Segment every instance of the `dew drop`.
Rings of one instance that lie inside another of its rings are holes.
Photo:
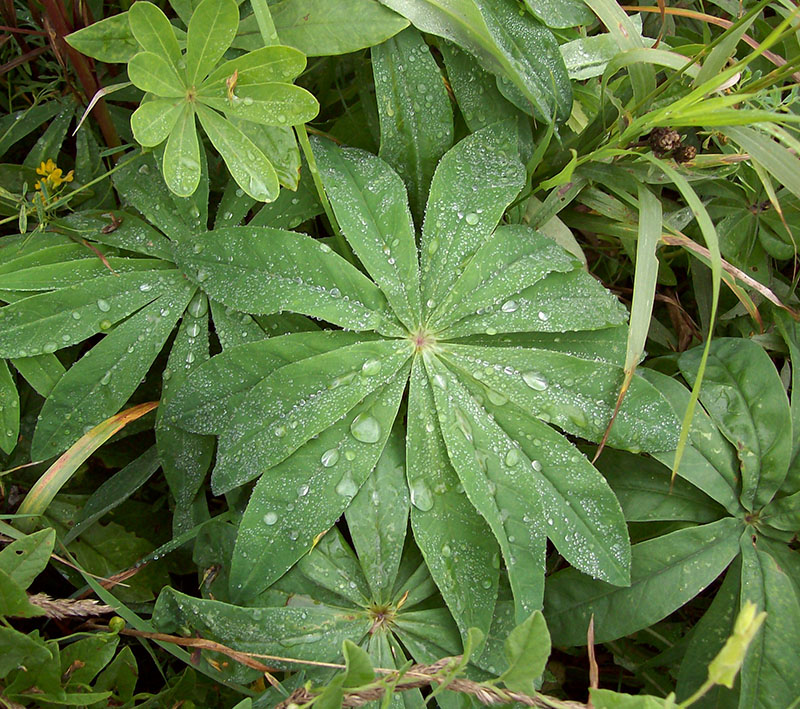
[[[110,382],[111,378],[111,371],[107,371],[100,380],[100,384],[102,385],[106,385]]]
[[[444,376],[440,374],[437,374],[433,376],[433,381],[436,386],[443,390],[447,390],[447,382]]]
[[[530,371],[522,373],[522,378],[526,385],[537,391],[545,391],[548,387],[548,383],[546,378],[537,372]]]
[[[538,317],[540,321],[544,322],[548,321],[550,316],[546,313],[542,311],[538,311]]]
[[[410,487],[410,496],[411,502],[418,510],[425,512],[431,510],[434,503],[433,494],[424,479],[420,478],[412,483]]]
[[[269,512],[264,515],[263,520],[266,525],[270,526],[274,525],[277,521],[278,517],[275,512]]]
[[[541,472],[542,468],[542,464],[537,460],[532,460],[531,463],[531,467],[537,472]]]
[[[110,305],[107,301],[103,299],[99,299],[97,302],[97,306],[100,311],[103,312],[108,312],[110,309]]]
[[[505,457],[505,464],[510,467],[517,465],[519,461],[519,454],[516,449],[512,448],[507,453]]]
[[[205,315],[208,310],[208,301],[204,293],[199,292],[194,295],[187,308],[188,313],[193,317],[199,318]]]
[[[465,222],[470,225],[476,225],[479,220],[478,214],[471,212],[466,214],[465,218]]]
[[[518,308],[518,303],[514,300],[508,300],[502,304],[501,309],[503,312],[510,313],[515,312]]]
[[[373,376],[379,373],[381,368],[381,364],[380,360],[376,359],[369,359],[362,365],[361,372],[366,376]]]
[[[324,451],[321,457],[321,463],[324,467],[328,468],[334,466],[338,462],[340,455],[338,450],[334,448]]]
[[[110,329],[112,325],[111,321],[110,321],[106,319],[100,321],[99,326],[101,330],[105,331]]]
[[[355,482],[351,477],[349,472],[344,475],[335,488],[336,493],[344,497],[354,497],[358,491],[358,487]]]
[[[285,436],[287,432],[286,427],[281,425],[277,426],[274,430],[274,435],[279,438],[281,438]]]
[[[82,319],[81,318],[81,313],[77,311],[72,311],[71,315],[73,319],[78,320]]]
[[[441,550],[442,556],[447,557],[451,557],[452,555],[452,550],[451,548],[448,544],[444,544]]]
[[[350,428],[353,436],[356,440],[365,443],[375,443],[381,438],[381,426],[377,419],[372,415],[365,413],[360,413],[353,421]]]
[[[298,497],[303,497],[307,495],[309,491],[309,485],[305,484],[304,484],[300,486],[299,486],[297,490]]]

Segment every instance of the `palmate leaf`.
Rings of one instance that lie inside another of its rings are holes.
[[[611,418],[623,371],[618,363],[625,346],[619,336],[625,310],[583,270],[582,264],[542,234],[520,227],[496,227],[523,184],[524,170],[516,157],[516,127],[511,123],[493,125],[466,138],[443,157],[433,177],[422,236],[419,270],[413,229],[400,177],[376,156],[319,142],[314,145],[325,185],[344,234],[367,275],[309,236],[273,229],[246,227],[221,229],[176,247],[178,265],[213,297],[238,310],[261,313],[290,310],[375,336],[336,343],[323,333],[310,333],[228,350],[198,369],[175,396],[171,413],[178,424],[221,436],[213,489],[219,494],[260,476],[240,526],[231,568],[230,593],[240,603],[254,598],[289,569],[343,513],[360,488],[374,474],[367,488],[376,491],[381,472],[373,472],[411,376],[406,432],[407,482],[412,528],[442,596],[463,634],[473,625],[488,633],[494,615],[501,558],[508,570],[518,621],[542,606],[547,538],[578,568],[612,585],[629,583],[630,551],[623,512],[603,477],[556,429],[598,442]],[[614,445],[655,452],[675,448],[678,424],[670,405],[646,380],[635,376],[610,438]],[[267,355],[263,365],[247,361],[261,350]],[[285,347],[289,355],[281,366],[275,347]],[[290,354],[296,336],[297,355]]]

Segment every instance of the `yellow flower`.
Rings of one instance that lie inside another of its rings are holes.
[[[64,176],[62,169],[57,167],[56,163],[51,159],[43,161],[36,170],[36,173],[44,177],[49,187],[56,188],[67,182],[72,182],[74,177],[74,172],[72,169]],[[41,181],[37,181],[34,186],[37,190],[42,190]]]

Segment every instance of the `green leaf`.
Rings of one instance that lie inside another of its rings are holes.
[[[7,678],[9,674],[21,666],[29,666],[33,667],[40,666],[50,660],[51,656],[43,641],[36,632],[26,635],[10,627],[0,627],[0,677]]]
[[[371,277],[380,288],[399,319],[411,331],[418,324],[421,313],[417,253],[413,224],[407,207],[405,189],[401,180],[381,159],[357,149],[341,149],[326,141],[315,141],[315,155],[324,184],[339,225],[347,235],[349,243]]]
[[[44,610],[39,607],[32,605],[28,600],[28,596],[22,586],[14,581],[7,572],[0,568],[0,616],[6,616],[24,618],[36,617],[45,614]]]
[[[780,487],[786,475],[791,457],[792,433],[789,403],[777,371],[768,356],[760,346],[749,340],[738,338],[723,338],[714,340],[711,346],[700,395],[700,400],[725,437],[734,445],[741,465],[741,503],[748,509],[756,509],[766,504]],[[694,383],[701,353],[697,348],[683,354],[679,360],[680,367],[690,384]]]
[[[70,684],[81,685],[88,685],[95,677],[113,658],[119,642],[119,635],[98,634],[93,636],[82,638],[66,646],[61,652],[61,662],[62,672],[71,671],[69,678]]]
[[[302,73],[306,66],[306,58],[303,53],[291,47],[279,46],[271,46],[258,49],[221,64],[205,79],[198,89],[199,96],[227,95],[227,80],[236,72],[236,87],[270,84],[276,82],[290,82]]]
[[[380,157],[392,166],[403,179],[408,189],[411,208],[417,224],[422,224],[425,204],[436,165],[453,143],[453,119],[451,105],[440,70],[419,32],[413,28],[409,28],[372,49],[372,64],[381,130]]]
[[[310,440],[287,459],[262,475],[253,492],[241,523],[232,565],[230,581],[232,597],[241,600],[252,597],[282,575],[295,561],[312,547],[315,536],[331,527],[346,508],[376,464],[385,445],[397,412],[407,375],[398,374],[389,384],[369,395],[340,421],[321,432],[318,437]],[[370,434],[378,435],[364,436],[367,423]]]
[[[523,411],[545,422],[551,422],[563,430],[590,440],[600,441],[613,414],[618,389],[623,377],[621,367],[601,362],[595,362],[561,353],[530,348],[525,349],[448,344],[442,358],[470,379],[480,381],[488,390],[489,401],[509,400]],[[668,404],[648,382],[635,376],[608,438],[611,445],[622,449],[651,451],[668,450],[675,446],[677,421]]]
[[[159,145],[170,135],[179,119],[188,109],[191,113],[191,105],[182,99],[159,99],[143,102],[131,117],[131,129],[137,142],[146,147],[153,147]]]
[[[524,169],[516,157],[515,139],[508,123],[491,126],[467,137],[459,143],[442,158],[433,177],[422,231],[421,284],[426,316],[440,303],[463,272],[466,266],[494,229],[506,208],[522,187],[524,179]]]
[[[69,45],[83,54],[105,63],[126,63],[141,49],[133,35],[130,25],[128,11],[122,13],[105,18],[87,27],[67,35],[65,38]]]
[[[383,4],[406,16],[419,30],[449,39],[476,57],[484,67],[511,82],[540,119],[550,123],[554,117],[563,122],[569,115],[572,100],[568,77],[555,40],[551,32],[529,14],[519,12],[517,4],[508,0],[382,0]]]
[[[147,271],[152,274],[155,270],[168,269],[173,265],[162,260],[119,258],[114,256],[102,259],[81,259],[20,269],[12,273],[0,275],[0,288],[4,290],[29,291],[50,291],[84,283],[99,278],[114,276],[124,273]]]
[[[586,633],[591,615],[595,617],[595,642],[608,642],[651,625],[683,605],[713,581],[728,565],[738,552],[741,524],[738,520],[728,517],[710,524],[686,528],[632,546],[631,585],[625,588],[614,587],[602,581],[590,579],[574,569],[560,571],[548,578],[545,596],[545,615],[554,645],[582,645],[586,643]]]
[[[188,102],[183,105],[183,110],[168,138],[163,160],[163,173],[165,181],[170,190],[179,196],[188,197],[195,192],[200,182],[202,171],[200,159],[200,150],[195,123],[195,114],[192,105]]]
[[[393,635],[382,633],[374,633],[368,637],[368,650],[373,666],[384,668],[398,668],[403,666],[408,660],[405,652]],[[419,689],[410,690],[386,694],[381,705],[381,709],[425,709],[425,704]]]
[[[372,621],[364,614],[354,614],[346,610],[321,605],[309,607],[250,608],[187,596],[168,587],[161,592],[154,610],[153,622],[162,632],[171,632],[185,625],[197,631],[201,636],[210,638],[241,651],[288,656],[294,658],[328,662],[340,660],[343,640],[348,639],[358,642],[368,631]],[[287,666],[296,670],[296,664]],[[284,665],[277,660],[275,666]]]
[[[344,687],[353,688],[368,684],[374,680],[375,675],[370,658],[366,651],[359,647],[349,640],[343,641],[343,653],[346,664],[346,668],[343,683]]]
[[[21,589],[27,589],[38,575],[47,567],[55,542],[55,529],[44,529],[14,541],[3,549],[0,553],[0,570],[4,571]]]
[[[273,21],[281,42],[296,48],[308,56],[322,56],[346,54],[379,44],[408,26],[408,20],[383,7],[375,0],[338,0],[335,4],[324,0],[285,0],[270,6]],[[263,44],[253,15],[243,20],[234,46],[250,49],[255,49]],[[353,18],[358,18],[358,22],[353,22]]]
[[[176,271],[146,271],[128,273],[96,279],[48,293],[31,296],[0,309],[0,321],[4,322],[0,342],[0,357],[27,357],[45,352],[50,353],[81,341],[97,333],[108,331],[114,324],[157,298],[174,285]]]
[[[137,88],[160,97],[175,98],[185,97],[187,88],[175,68],[160,55],[149,52],[140,52],[130,59],[128,66],[128,73],[131,81]]]
[[[677,706],[671,697],[664,698],[645,695],[633,695],[621,693],[606,689],[589,688],[590,696],[593,706],[597,709],[677,709]]]
[[[581,0],[549,0],[545,2],[529,0],[525,0],[524,4],[529,11],[546,25],[552,28],[569,28],[581,25],[591,25],[594,19],[591,12]]]
[[[532,695],[536,693],[535,682],[543,672],[551,650],[550,636],[543,616],[540,611],[535,611],[522,623],[512,630],[505,642],[505,650],[508,667],[499,678],[509,689]]]
[[[305,235],[263,227],[241,227],[216,230],[193,240],[193,244],[176,245],[176,259],[186,273],[200,284],[212,298],[239,310],[251,313],[273,313],[285,310],[311,315],[352,330],[383,330],[395,335],[404,332],[388,319],[386,300],[380,290],[360,272],[326,246]]]
[[[278,178],[272,165],[260,149],[241,131],[214,111],[198,103],[194,105],[202,126],[215,148],[219,151],[235,180],[244,191],[258,201],[267,202],[272,201],[278,196],[279,188]],[[208,3],[214,0],[203,0]]]
[[[37,393],[46,398],[63,375],[66,370],[54,354],[44,354],[35,357],[17,358],[11,360],[16,369]]]
[[[388,604],[401,558],[407,529],[410,504],[408,490],[405,480],[405,448],[404,430],[396,424],[374,470],[361,487],[345,513],[350,534],[371,593],[372,601]]]
[[[62,377],[45,402],[33,437],[32,456],[37,459],[48,458],[65,449],[90,428],[118,412],[141,382],[194,292],[187,284],[179,283],[156,300],[140,310],[119,326],[85,355]]]
[[[150,2],[142,2],[133,4],[128,12],[128,17],[132,34],[144,51],[157,54],[172,64],[176,69],[180,66],[181,54],[173,28],[166,16],[157,6]]]
[[[483,518],[477,514],[465,495],[459,491],[460,481],[449,459],[436,414],[434,395],[421,358],[416,357],[412,366],[408,410],[415,412],[407,420],[407,474],[410,493],[412,529],[428,568],[462,633],[471,627],[478,627],[488,633],[496,599],[500,560],[498,545]],[[465,584],[461,579],[474,579],[475,583]]]
[[[19,399],[15,380],[11,373],[5,360],[0,360],[0,450],[10,454],[16,446],[19,435],[20,416]]]
[[[229,100],[224,91],[217,96],[205,91],[198,94],[198,100],[204,104],[224,113],[229,116],[268,126],[289,126],[303,124],[313,119],[319,113],[319,104],[312,94],[303,88],[286,83],[272,82],[274,83],[238,84],[233,98]]]
[[[203,0],[193,11],[187,32],[186,73],[189,86],[198,85],[210,72],[231,44],[238,28],[239,20],[238,6],[234,0]]]
[[[763,626],[751,643],[742,667],[740,680],[741,684],[740,706],[791,706],[800,694],[800,677],[796,671],[794,659],[800,652],[800,593],[786,571],[769,552],[768,544],[761,546],[749,531],[743,534],[741,541],[742,563],[741,603],[750,600],[767,613]]]

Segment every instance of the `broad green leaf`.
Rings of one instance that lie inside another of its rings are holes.
[[[440,335],[448,339],[477,334],[494,334],[508,332],[548,332],[552,333],[617,326],[627,321],[627,310],[601,284],[580,267],[566,273],[552,273],[546,278],[507,299],[501,299],[497,302],[490,302],[472,314],[446,328]]]
[[[245,192],[258,201],[267,202],[274,200],[278,196],[279,188],[278,178],[272,165],[260,149],[241,131],[214,111],[197,102],[195,109],[204,129],[215,148],[219,151],[235,180]],[[208,3],[213,0],[203,0]]]
[[[509,80],[531,105],[539,118],[549,122],[555,117],[563,121],[568,117],[571,105],[571,94],[566,71],[558,51],[558,45],[550,31],[530,15],[519,12],[517,4],[508,0],[381,0],[384,4],[408,18],[419,30],[447,38],[472,54],[490,71]]]
[[[386,331],[390,334],[402,334],[402,330],[386,318],[387,303],[379,289],[360,272],[326,246],[305,235],[263,227],[240,227],[216,230],[193,240],[192,244],[179,244],[175,250],[176,258],[184,271],[201,285],[211,297],[238,310],[253,313],[273,313],[285,310],[314,316],[349,329]]]
[[[634,695],[622,693],[607,689],[590,688],[589,692],[592,704],[597,709],[678,709],[678,705],[669,697],[664,698],[647,695]]]
[[[193,11],[187,32],[186,73],[189,86],[197,86],[210,72],[231,44],[238,28],[239,18],[238,6],[234,0],[203,0]]]
[[[496,599],[500,559],[498,545],[486,523],[459,488],[460,481],[449,460],[436,415],[436,405],[433,392],[421,358],[416,356],[412,366],[409,396],[409,410],[415,413],[408,417],[406,446],[408,487],[410,491],[412,527],[415,539],[426,561],[427,566],[463,634],[471,627],[477,627],[488,632]]]
[[[189,377],[189,383],[175,392],[172,401],[165,403],[164,422],[176,424],[196,433],[219,434],[225,431],[242,401],[253,388],[277,369],[289,363],[355,343],[365,338],[357,334],[340,331],[331,331],[320,333],[297,333],[226,348],[223,352],[197,368]]]
[[[303,53],[291,47],[277,46],[270,46],[261,48],[221,64],[206,78],[198,89],[198,94],[202,96],[227,95],[226,81],[236,72],[236,87],[265,84],[276,82],[290,82],[302,73],[306,66],[306,58]]]
[[[800,339],[798,339],[798,331],[791,317],[782,313],[776,313],[776,324],[789,350],[791,365],[791,391],[790,408],[792,423],[792,457],[787,476],[783,483],[782,490],[790,495],[800,489]]]
[[[374,680],[375,674],[369,656],[366,651],[346,639],[343,644],[343,653],[346,664],[346,668],[343,683],[344,687],[358,687],[362,685],[367,684]]]
[[[205,294],[197,292],[189,303],[174,341],[162,377],[161,401],[156,421],[156,442],[162,469],[175,501],[175,508],[173,516],[173,534],[177,535],[205,520],[202,514],[200,519],[194,519],[193,504],[210,467],[214,449],[214,439],[188,432],[167,423],[165,413],[172,399],[191,373],[209,358],[209,321],[207,309],[192,307],[197,297],[205,299]]]
[[[32,296],[0,309],[0,322],[4,323],[0,338],[0,357],[27,357],[45,352],[50,353],[81,341],[95,334],[109,330],[114,324],[157,298],[174,285],[176,277],[175,271],[147,271],[128,273],[96,279],[52,292]]]
[[[0,569],[4,572],[17,584],[23,589],[27,589],[48,564],[55,542],[55,530],[50,528],[41,530],[12,542],[0,552]]]
[[[700,400],[725,437],[734,445],[741,465],[740,470],[742,484],[741,501],[747,509],[756,509],[766,504],[780,487],[786,475],[791,457],[792,434],[789,404],[777,371],[768,356],[761,347],[752,341],[740,338],[715,339],[711,346],[700,395]],[[694,385],[700,354],[698,348],[686,352],[679,359],[680,368],[690,384]]]
[[[44,404],[32,443],[32,456],[36,459],[48,458],[65,449],[90,428],[114,414],[121,408],[141,382],[194,292],[188,285],[180,283],[173,286],[157,299],[130,317],[80,359],[59,381]]]
[[[69,45],[83,54],[103,62],[112,63],[126,63],[141,49],[131,30],[128,12],[123,12],[103,19],[87,27],[72,33],[65,38]]]
[[[161,56],[150,52],[139,52],[128,62],[128,73],[131,81],[137,88],[160,97],[179,98],[186,96],[187,88],[174,67]]]
[[[0,247],[0,273],[9,273],[24,268],[70,260],[77,260],[85,258],[90,258],[91,252],[81,245],[75,243],[63,235],[46,235],[57,237],[53,239],[44,238],[37,248],[23,248],[23,244],[15,244],[13,237],[4,237],[5,244]]]
[[[538,311],[530,312],[537,304],[519,298],[526,288],[533,285],[553,272],[569,272],[580,268],[578,262],[550,239],[521,225],[499,226],[478,249],[447,296],[431,315],[427,326],[433,330],[444,330],[461,320],[497,310],[510,315],[522,308],[525,325],[518,321],[517,331],[523,326],[526,332],[537,328]]]
[[[739,607],[741,564],[737,558],[731,565],[709,608],[690,631],[690,639],[678,672],[676,694],[682,701],[691,696],[708,678],[708,666],[721,649],[732,632]],[[738,692],[732,691],[721,685],[717,685],[694,705],[699,709],[735,709],[738,705]]]
[[[82,531],[129,498],[136,491],[159,469],[160,463],[155,446],[152,446],[100,485],[87,500],[75,522],[63,539],[65,545],[79,536]]]
[[[285,0],[270,6],[270,12],[281,42],[295,47],[308,56],[322,56],[346,54],[379,44],[408,26],[408,20],[383,7],[375,0],[338,0],[335,4],[324,0]],[[263,44],[257,29],[255,15],[243,20],[234,46],[250,49],[255,49]]]
[[[180,65],[181,53],[173,28],[166,16],[159,7],[150,2],[141,2],[131,5],[128,15],[131,33],[144,51],[155,53],[167,60],[177,69]]]
[[[10,454],[18,442],[20,418],[19,398],[15,380],[11,373],[5,360],[0,360],[0,450]]]
[[[78,237],[94,240],[106,245],[118,247],[130,251],[168,260],[172,258],[171,246],[166,238],[149,224],[133,214],[117,210],[105,211],[77,211],[55,222],[54,226]],[[109,230],[112,225],[111,216],[116,220],[116,228]]]
[[[613,414],[618,387],[622,380],[622,369],[610,364],[595,362],[548,350],[483,347],[453,344],[447,346],[442,356],[449,364],[471,379],[481,382],[487,389],[490,403],[509,400],[529,415],[554,424],[563,430],[590,440],[600,440]],[[636,376],[617,415],[609,436],[610,445],[623,449],[652,451],[669,450],[675,446],[677,421],[668,404],[648,382]]]
[[[670,469],[653,459],[608,448],[604,450],[596,464],[611,486],[622,507],[625,519],[630,522],[642,522],[662,520],[683,520],[701,523],[711,522],[725,516],[725,510],[701,491],[680,477],[671,482]]]
[[[119,635],[98,634],[88,637],[84,637],[68,645],[62,649],[60,655],[62,672],[72,671],[68,678],[72,682],[88,685],[95,677],[113,658],[120,640]]]
[[[11,360],[18,372],[22,375],[35,391],[45,398],[49,395],[53,388],[66,371],[64,367],[54,354],[44,354],[33,357],[19,358]]]
[[[398,374],[389,384],[369,395],[336,424],[330,426],[284,461],[262,475],[253,492],[242,520],[231,569],[230,583],[232,596],[239,601],[252,597],[282,575],[295,561],[312,547],[315,537],[332,526],[346,508],[376,464],[384,447],[395,418],[407,377]]]
[[[546,25],[552,28],[569,28],[581,25],[591,25],[594,19],[592,14],[581,0],[547,0],[543,2],[539,0],[525,0],[524,4],[529,11]]]
[[[546,539],[545,513],[540,502],[537,486],[528,472],[532,464],[525,453],[515,448],[514,442],[477,404],[454,375],[433,357],[425,357],[425,367],[432,384],[439,422],[449,457],[469,500],[486,520],[498,541],[506,563],[515,600],[517,617],[520,622],[534,611],[541,608],[544,582],[544,558]],[[512,466],[504,462],[512,449],[517,453],[510,458]]]
[[[303,171],[297,187],[297,191],[282,190],[275,202],[263,205],[250,221],[248,226],[267,226],[283,229],[294,229],[304,222],[324,212],[318,196],[311,180],[307,178],[308,172]]]
[[[421,663],[434,662],[443,657],[459,654],[462,649],[462,640],[457,628],[449,612],[444,607],[402,612],[396,616],[396,635],[408,649],[416,661]]]
[[[344,600],[348,604],[364,607],[370,600],[370,590],[361,569],[358,559],[337,528],[333,527],[326,532],[309,553],[300,559],[297,568],[306,578],[322,588],[337,594],[333,605],[341,605]]]
[[[392,166],[403,179],[409,191],[409,202],[417,224],[422,225],[425,204],[435,168],[444,153],[453,145],[453,121],[451,104],[439,69],[420,33],[415,28],[409,28],[371,50],[372,64],[381,130],[380,157]]]
[[[603,33],[575,39],[560,45],[560,51],[564,60],[570,79],[574,81],[581,81],[603,75],[609,62],[621,53],[619,47],[614,36],[609,33]]]
[[[78,285],[97,278],[116,277],[123,273],[140,272],[146,271],[151,275],[157,271],[170,269],[173,264],[157,259],[137,259],[112,257],[105,258],[81,259],[20,269],[11,273],[0,274],[0,289],[22,292],[31,291],[51,291]]]
[[[364,482],[345,513],[350,535],[371,593],[371,599],[376,602],[389,603],[391,595],[402,553],[408,524],[409,508],[409,496],[405,478],[405,442],[402,428],[396,425],[373,472]]]
[[[0,616],[7,617],[29,618],[44,615],[45,611],[41,608],[30,603],[27,595],[23,587],[19,584],[15,582],[7,572],[0,568]]]
[[[401,179],[381,159],[356,149],[339,149],[329,142],[317,141],[314,145],[319,168],[337,220],[354,251],[375,283],[380,287],[397,316],[410,331],[419,323],[421,312],[419,288],[419,270],[414,230],[406,202],[406,192]]]
[[[800,676],[796,671],[795,659],[800,653],[800,595],[797,587],[775,558],[766,550],[761,550],[755,536],[746,531],[741,538],[742,567],[741,588],[741,603],[750,600],[767,613],[763,626],[751,643],[741,670],[741,685],[740,706],[765,707],[791,706],[800,696]]]
[[[131,117],[131,129],[137,142],[146,147],[153,147],[159,145],[170,135],[179,119],[188,109],[191,113],[191,105],[183,99],[155,99],[155,100],[143,102]]]
[[[212,477],[212,485],[217,495],[252,479],[284,460],[313,436],[320,434],[342,417],[367,395],[381,388],[396,377],[411,355],[410,346],[402,341],[360,342],[280,367],[252,388],[238,404],[219,442],[216,465]],[[353,435],[362,442],[373,443],[369,438],[383,439],[390,432],[381,430],[376,419],[365,414],[361,433],[358,422],[354,423]],[[341,456],[339,449],[327,450],[322,463],[332,468]]]
[[[271,162],[275,170],[281,185],[289,189],[283,190],[275,201],[280,201],[281,195],[286,195],[285,203],[294,201],[295,206],[299,203],[297,191],[300,185],[302,168],[299,149],[293,128],[289,126],[269,126],[245,121],[229,115],[229,120],[246,134]],[[302,219],[285,227],[291,229],[298,225]],[[314,181],[306,172],[306,182],[310,184]],[[269,222],[268,226],[281,227],[282,225]],[[317,202],[318,198],[314,190],[313,202]],[[257,226],[251,219],[248,225]]]
[[[516,156],[515,139],[509,123],[500,123],[466,137],[442,158],[433,177],[422,231],[421,284],[426,314],[430,312],[443,300],[470,260],[495,228],[505,209],[521,189],[524,179],[524,171]]]
[[[322,606],[308,607],[254,608],[231,605],[217,601],[197,599],[167,587],[160,595],[154,611],[153,622],[161,631],[170,632],[187,625],[204,637],[208,637],[240,651],[278,655],[318,661],[336,661],[340,658],[343,639],[359,642],[368,632],[371,622],[366,615],[356,615],[346,610]],[[290,669],[296,669],[296,665],[285,665]],[[285,663],[275,662],[276,667]]]
[[[200,148],[197,135],[194,110],[191,104],[186,102],[180,115],[171,132],[167,141],[163,159],[163,173],[165,182],[172,192],[182,197],[188,197],[194,193],[200,182],[202,171],[200,159]]]
[[[795,533],[800,527],[800,490],[796,493],[775,499],[770,504],[765,507],[758,517],[773,528]]]
[[[41,666],[51,660],[51,655],[44,642],[37,634],[26,635],[10,627],[0,627],[0,676],[7,678],[10,672],[17,669],[21,666],[27,666],[34,667]]]
[[[691,445],[687,446],[677,474],[690,482],[723,506],[733,515],[737,514],[741,508],[738,499],[738,462],[733,448],[726,440],[703,409],[699,405],[695,410],[690,433]],[[639,370],[641,376],[651,382],[671,404],[676,416],[681,416],[688,406],[690,391],[675,380],[653,370],[643,368]],[[664,453],[655,453],[654,457],[671,468],[674,460],[674,451]]]
[[[533,696],[536,692],[535,683],[544,670],[550,654],[550,638],[544,618],[540,611],[535,611],[522,623],[512,630],[505,642],[506,658],[508,663],[508,667],[499,678],[509,689],[526,693]]]
[[[575,569],[565,569],[548,578],[545,596],[545,615],[554,645],[582,645],[586,643],[586,633],[591,615],[595,615],[595,642],[607,642],[651,625],[683,605],[705,588],[724,570],[739,551],[739,538],[742,527],[738,520],[728,517],[712,523],[683,529],[632,546],[631,582],[629,587],[619,588],[583,575]]]
[[[312,94],[302,88],[292,84],[275,82],[271,83],[247,84],[238,86],[232,100],[223,94],[215,96],[204,93],[197,97],[201,102],[229,116],[268,126],[288,126],[301,124],[312,120],[319,111],[319,104]]]

